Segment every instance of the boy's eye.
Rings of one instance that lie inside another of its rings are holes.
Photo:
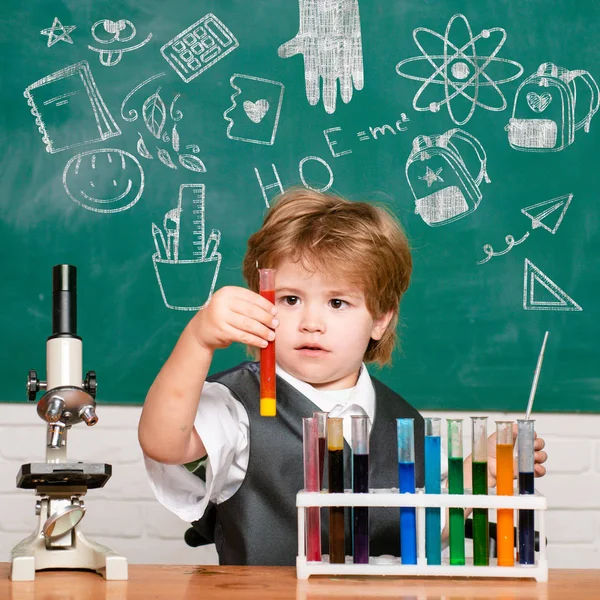
[[[345,304],[346,306],[348,304],[344,301],[339,299],[334,299],[330,300],[330,304],[334,309],[338,309],[342,308]]]
[[[284,296],[282,299],[285,304],[292,306],[296,305],[299,299],[298,297],[294,296]]]

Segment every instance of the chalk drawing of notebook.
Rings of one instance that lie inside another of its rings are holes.
[[[106,106],[96,85],[87,61],[82,61],[47,76],[27,87],[24,93],[49,154],[85,144],[97,142],[122,134]]]

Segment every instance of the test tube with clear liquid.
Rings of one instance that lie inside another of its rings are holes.
[[[513,421],[496,421],[497,444],[496,449],[497,471],[497,496],[513,496],[513,489],[514,470],[513,463]],[[514,566],[514,509],[497,509],[497,558],[499,566]]]
[[[351,416],[352,445],[353,457],[353,493],[369,493],[369,417],[365,415]],[[355,564],[369,564],[369,507],[353,507],[353,556]]]
[[[519,495],[534,495],[534,424],[534,420],[518,420],[518,434],[517,441],[518,445]],[[520,564],[529,565],[535,565],[534,510],[520,509],[518,513],[518,534],[519,560]]]
[[[448,482],[450,494],[464,494],[463,438],[463,419],[447,419],[448,435]],[[450,565],[465,565],[465,532],[464,511],[463,507],[453,507],[449,508]]]
[[[414,441],[414,418],[397,418],[398,457],[399,493],[415,493],[415,464]],[[400,549],[402,564],[417,564],[416,535],[416,509],[412,507],[400,507]]]
[[[327,449],[327,445],[326,441],[327,437],[327,412],[319,411],[314,411],[313,415],[317,420],[318,426],[319,467],[319,475],[320,489],[324,489],[324,480],[323,482],[325,458]]]
[[[329,493],[344,493],[344,465],[343,450],[344,446],[343,429],[343,418],[327,418],[327,427],[328,463]],[[329,510],[329,563],[345,563],[344,507],[332,506]]]
[[[488,495],[488,467],[487,436],[487,417],[471,417],[472,421],[472,490],[474,495]],[[489,565],[489,520],[488,509],[476,507],[473,511],[473,564],[477,566],[484,566]]]
[[[303,443],[304,465],[304,489],[308,492],[319,492],[321,488],[319,480],[318,433],[318,423],[316,418],[303,418]],[[307,561],[321,561],[321,532],[320,511],[320,507],[308,507],[307,512],[305,537],[306,535]]]
[[[441,494],[441,418],[425,418],[425,437],[424,441],[425,453],[425,492],[429,494]],[[426,507],[426,537],[425,542],[427,563],[431,565],[441,565],[441,508]]]

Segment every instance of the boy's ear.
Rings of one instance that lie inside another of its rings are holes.
[[[384,314],[378,318],[374,320],[373,326],[370,338],[376,341],[380,340],[383,336],[386,330],[396,311],[392,309]]]

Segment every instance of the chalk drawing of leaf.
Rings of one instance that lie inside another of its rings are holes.
[[[173,127],[171,139],[172,139],[172,146],[174,151],[178,153],[180,146],[180,138],[179,133],[178,133],[176,128],[176,124],[174,124]]]
[[[183,154],[179,156],[179,161],[182,166],[192,171],[202,173],[206,172],[206,168],[202,160],[195,156],[190,154]]]
[[[173,169],[177,169],[177,167],[172,160],[169,153],[166,150],[162,149],[158,149],[158,157],[164,164]]]
[[[143,117],[146,125],[149,131],[155,138],[160,139],[161,135],[166,119],[166,107],[159,93],[161,88],[160,86],[155,93],[146,99],[142,108]]]
[[[147,159],[153,159],[153,158],[152,154],[148,151],[141,133],[139,131],[138,134],[140,138],[137,143],[137,150],[139,154],[143,157]]]
[[[169,112],[172,119],[175,122],[179,121],[183,117],[183,113],[179,110],[173,110],[175,109],[175,105],[181,94],[177,94],[174,98],[170,106]]]

